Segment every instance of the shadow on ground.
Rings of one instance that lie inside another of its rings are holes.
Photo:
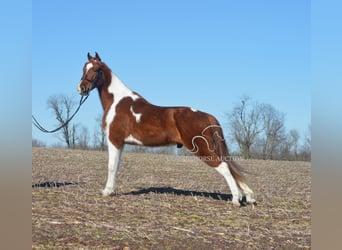
[[[225,194],[209,192],[190,191],[188,190],[177,189],[170,187],[152,187],[148,188],[143,188],[139,190],[123,194],[126,195],[140,195],[152,193],[159,194],[171,194],[181,196],[189,196],[206,197],[211,198],[217,200],[231,201],[232,199],[232,195],[230,194]]]
[[[78,183],[76,182],[55,182],[49,181],[51,182],[44,182],[36,183],[32,184],[32,188],[46,188],[61,187],[71,185],[78,185]]]

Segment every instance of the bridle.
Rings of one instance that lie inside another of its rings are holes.
[[[95,87],[95,83],[97,83],[97,81],[101,78],[102,74],[102,69],[100,68],[97,70],[95,70],[93,69],[94,72],[97,73],[96,77],[92,80],[90,80],[84,76],[84,77],[81,78],[81,80],[85,80],[91,84],[93,89]]]

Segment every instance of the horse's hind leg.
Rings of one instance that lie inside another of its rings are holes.
[[[235,205],[240,206],[240,202],[242,199],[242,195],[238,186],[230,171],[227,163],[226,162],[222,162],[214,169],[216,170],[224,177],[232,193],[232,203]]]
[[[208,165],[216,169],[225,179],[231,191],[232,195],[232,203],[235,205],[240,206],[242,201],[242,193],[238,184],[239,178],[234,177],[240,174],[234,170],[234,167],[231,171],[227,163],[222,157],[222,155],[228,155],[227,150],[223,141],[223,134],[216,120],[209,122],[209,125],[203,129],[198,133],[194,133],[192,137],[188,136],[186,137],[182,137],[182,144],[188,148],[192,152]]]
[[[219,166],[215,168],[226,180],[230,188],[233,195],[233,204],[237,205],[237,202],[243,201],[243,197],[245,197],[248,204],[256,204],[256,200],[252,197],[254,197],[254,193],[253,192],[246,183],[240,180],[236,180],[232,175],[226,162],[222,162]],[[235,193],[235,197],[234,199],[234,195]],[[234,190],[237,189],[238,191]]]
[[[234,205],[241,206],[240,202],[242,195],[236,181],[232,175],[230,171],[227,163],[222,161],[212,149],[211,145],[209,145],[207,140],[203,140],[201,137],[200,140],[189,142],[185,141],[184,145],[193,153],[197,156],[204,162],[211,167],[215,168],[225,179],[231,191],[232,195],[232,202]]]
[[[209,151],[203,154],[203,149],[197,152],[196,155],[198,156],[206,163],[210,166],[215,168],[215,170],[221,174],[225,179],[231,191],[233,197],[231,202],[235,205],[240,205],[242,202],[246,202],[248,204],[255,204],[256,200],[253,198],[254,194],[250,187],[241,179],[235,179],[231,171],[228,164],[232,164],[227,162],[218,160],[216,159],[221,159],[214,153]],[[211,155],[210,158],[206,156]],[[245,197],[245,201],[244,201],[243,197]]]

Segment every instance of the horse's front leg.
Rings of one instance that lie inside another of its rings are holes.
[[[122,147],[118,148],[114,145],[108,140],[108,157],[109,155],[108,164],[108,173],[107,182],[105,187],[102,191],[102,195],[104,196],[108,196],[114,193],[114,191],[116,187],[116,176],[119,169],[121,155],[122,151]]]

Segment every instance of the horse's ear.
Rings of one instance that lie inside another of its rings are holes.
[[[101,59],[98,53],[96,51],[95,54],[95,58],[100,61],[101,61]]]
[[[89,52],[88,52],[87,56],[89,61],[93,58],[92,57]]]

